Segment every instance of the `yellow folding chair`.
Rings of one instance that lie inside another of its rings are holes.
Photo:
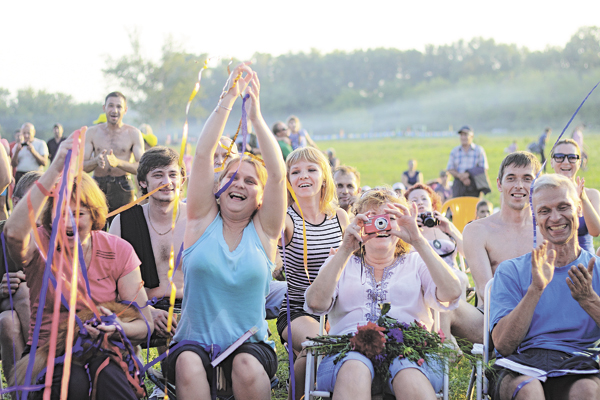
[[[465,226],[476,218],[476,207],[480,199],[476,197],[456,197],[445,202],[442,206],[442,214],[446,213],[448,209],[452,212],[452,223],[462,232]]]

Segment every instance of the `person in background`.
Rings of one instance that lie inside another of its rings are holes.
[[[581,169],[585,171],[586,170],[588,157],[584,145],[584,140],[583,129],[586,127],[583,124],[576,127],[572,133],[572,139],[576,142],[579,147],[581,155]]]
[[[392,189],[395,191],[398,196],[404,196],[404,194],[407,189],[405,185],[401,182],[397,182],[393,184]]]
[[[330,164],[331,169],[333,170],[338,167],[339,167],[340,163],[339,159],[336,156],[335,149],[331,148],[326,149],[326,154]]]
[[[546,161],[545,150],[549,137],[552,131],[550,127],[547,127],[539,138],[538,143],[541,159],[541,161],[542,165]],[[546,172],[546,166],[544,166],[544,172]]]
[[[13,141],[9,143],[9,148],[10,152],[6,153],[8,154],[11,156],[12,156],[14,148],[17,143],[22,143],[23,141],[23,137],[22,133],[20,129],[18,129],[13,132],[14,139]]]
[[[440,197],[442,201],[442,204],[448,200],[452,198],[452,183],[449,175],[446,170],[440,170],[439,177],[433,180],[426,182]]]
[[[53,135],[55,136],[47,141],[47,145],[49,153],[49,161],[52,162],[61,142],[67,139],[63,137],[63,131],[64,131],[63,127],[60,123],[56,123],[53,128]]]
[[[2,274],[2,280],[0,284],[0,352],[4,376],[8,377],[13,367],[14,360],[18,361],[23,353],[24,347],[28,339],[30,319],[30,312],[29,289],[27,285],[26,278],[22,268],[19,269],[8,255],[4,247],[0,251],[0,262],[3,271],[6,262],[9,272]],[[16,186],[12,197],[13,207],[24,197],[31,187],[42,175],[42,171],[31,171],[24,175]],[[12,296],[14,313],[12,312],[9,297],[9,290]],[[6,220],[1,220],[0,225],[0,232],[3,231]],[[13,384],[9,382],[9,386]]]
[[[568,178],[577,186],[582,208],[582,215],[579,216],[578,241],[580,247],[594,254],[593,237],[600,236],[600,192],[596,189],[585,187],[585,180],[580,177],[576,177],[582,161],[580,149],[577,143],[571,139],[564,139],[559,141],[553,149],[551,155],[551,165],[555,172]]]
[[[474,219],[481,219],[490,216],[493,211],[493,205],[490,201],[486,199],[482,199],[477,203],[476,208],[476,218]]]
[[[504,149],[504,153],[509,154],[514,152],[518,150],[517,140],[513,140],[513,141],[509,146]]]
[[[131,180],[131,174],[136,174],[139,160],[144,151],[144,140],[141,133],[137,128],[123,123],[123,119],[127,111],[127,102],[125,96],[119,92],[111,92],[106,96],[103,108],[106,114],[107,121],[93,126],[87,130],[86,137],[84,167],[85,172],[93,172],[93,176],[101,189],[106,195],[110,212],[115,210],[133,201],[135,197],[135,187]]]
[[[48,164],[48,148],[45,141],[35,138],[36,129],[32,123],[27,122],[21,127],[21,131],[23,139],[23,143],[17,143],[14,147],[12,157],[12,166],[15,170],[15,184],[17,184],[20,179],[26,172],[38,170],[43,171],[44,167]]]
[[[139,129],[142,134],[144,141],[145,150],[147,150],[157,145],[158,141],[157,137],[153,134],[153,131],[150,125],[145,123],[141,125],[140,125]]]
[[[474,197],[479,197],[480,190],[476,187],[473,176],[481,173],[485,173],[489,168],[485,150],[480,146],[473,143],[474,133],[470,126],[463,126],[458,132],[461,144],[452,149],[447,166],[447,170],[455,179],[453,186],[453,197],[469,196]]]
[[[402,177],[402,182],[407,189],[408,189],[417,183],[423,183],[423,174],[417,170],[417,161],[414,159],[409,159],[408,162],[408,170],[403,172]]]
[[[348,166],[339,166],[334,170],[333,177],[336,187],[338,201],[339,207],[343,209],[350,215],[352,207],[361,191],[360,184],[360,173],[354,167]]]
[[[289,130],[287,126],[282,122],[276,122],[273,126],[273,133],[275,136],[281,151],[284,160],[286,160],[288,155],[294,150],[291,145],[291,141],[289,137]]]
[[[291,143],[293,150],[294,150],[300,147],[305,147],[309,145],[313,147],[318,148],[316,144],[312,139],[306,130],[301,128],[301,124],[298,118],[292,115],[288,118],[287,122],[290,133],[290,137]]]

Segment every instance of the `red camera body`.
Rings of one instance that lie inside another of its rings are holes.
[[[371,216],[368,221],[364,223],[364,230],[365,234],[377,233],[378,232],[389,231],[393,228],[391,228],[390,218],[388,214],[383,214],[381,215]]]

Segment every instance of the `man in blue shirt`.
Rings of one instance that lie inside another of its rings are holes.
[[[559,175],[551,174],[542,176],[534,184],[532,201],[538,228],[545,241],[539,248],[523,256],[501,263],[496,270],[491,297],[490,323],[492,339],[499,357],[543,371],[537,379],[532,379],[536,374],[532,371],[522,374],[509,369],[500,370],[491,396],[496,399],[542,399],[547,398],[600,399],[600,379],[598,374],[597,351],[587,350],[596,347],[595,343],[600,337],[600,298],[597,294],[600,290],[600,276],[593,271],[598,262],[596,256],[580,248],[577,239],[578,217],[582,211],[577,189],[571,181]],[[583,374],[546,373],[564,369],[594,371]]]

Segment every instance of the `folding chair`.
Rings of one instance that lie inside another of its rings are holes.
[[[475,197],[456,197],[445,202],[442,206],[442,214],[445,214],[448,209],[452,212],[452,223],[462,232],[465,226],[470,222],[476,218],[476,206],[480,199]]]
[[[476,400],[482,400],[484,397],[489,399],[488,386],[488,381],[483,372],[483,364],[487,365],[489,363],[490,347],[489,319],[490,315],[491,288],[493,281],[492,277],[485,286],[484,297],[485,295],[484,305],[483,344],[473,344],[472,355],[481,355],[482,359],[477,360],[476,366],[474,366],[469,385],[466,398],[470,399],[472,395],[473,385],[474,380],[476,384]]]
[[[310,348],[307,352],[306,372],[305,381],[305,400],[313,400],[317,398],[332,398],[332,393],[330,392],[316,390],[316,371],[320,362],[321,362],[322,356],[316,356]],[[447,359],[444,364],[443,388],[441,392],[436,394],[437,398],[445,400],[448,400],[449,392],[449,365]],[[434,324],[433,328],[435,332],[440,331],[439,322],[440,318],[439,311],[434,310]],[[373,400],[378,399],[382,399],[384,395],[374,395]],[[303,346],[309,346],[315,343],[308,341],[303,343]],[[322,335],[324,317],[322,315],[321,320],[321,333]]]

